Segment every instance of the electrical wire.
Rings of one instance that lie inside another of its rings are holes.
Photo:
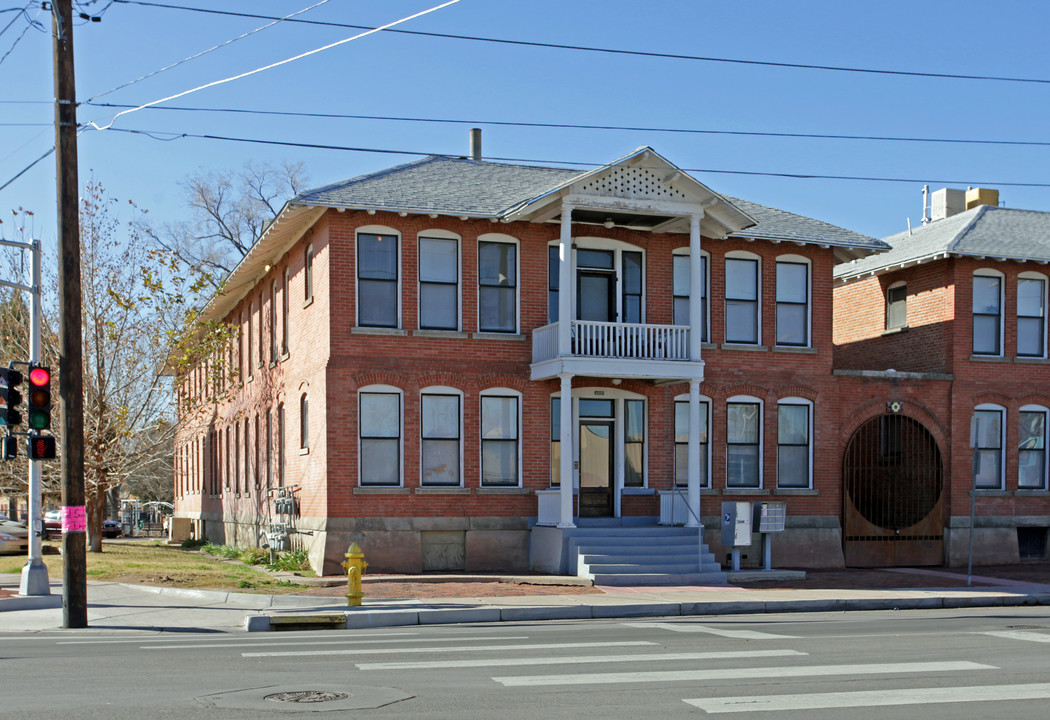
[[[11,178],[0,187],[0,191],[4,190],[16,180],[37,164],[52,154],[56,149],[53,145],[50,149]]]
[[[100,126],[93,122],[87,123],[90,127],[100,130],[109,129],[117,119],[123,115],[187,95],[196,92],[256,74],[318,53],[359,39],[380,31],[431,13],[459,2],[461,0],[448,0],[443,3],[384,25],[297,55],[274,63],[206,84],[120,112],[105,126]]]
[[[170,111],[208,112],[328,119],[341,119],[498,126],[563,129],[600,130],[642,132],[785,138],[941,143],[1050,147],[1050,141],[1039,141],[968,139],[804,133],[656,127],[604,125],[463,119],[432,118],[287,111],[256,110],[241,108],[218,108],[163,106],[156,106],[148,109]],[[122,104],[84,102],[94,107],[126,108],[135,106]]]
[[[23,8],[8,8],[0,12],[17,12],[16,16],[0,31],[0,37],[21,17],[24,16],[28,17],[26,14],[29,7],[34,3],[28,2]]]
[[[812,179],[896,183],[923,184],[1049,188],[1050,183],[1007,182],[1002,181],[888,177],[849,175],[828,175],[820,174],[733,170],[710,168],[681,168],[685,172],[694,173],[773,177],[796,179]],[[166,142],[176,139],[191,138],[300,148],[425,157],[434,156],[458,158],[463,156],[449,154],[396,149],[373,148],[327,144],[272,140],[205,134],[169,132],[119,128],[109,128],[113,131],[143,135],[160,141],[159,135],[170,135]],[[600,167],[606,163],[502,157],[487,157],[486,161],[561,166]]]
[[[28,22],[21,34],[17,37],[12,45],[4,55],[0,59],[0,66],[14,50],[30,29],[42,29],[42,27],[37,27],[39,24],[36,19],[43,10],[38,10],[36,15],[31,19],[26,16]]]
[[[271,27],[289,19],[325,4],[331,0],[321,0],[316,3],[250,31],[205,50],[192,55],[133,80],[127,82],[95,95],[88,99],[86,103],[137,83],[200,57]]]
[[[783,68],[940,79],[990,81],[1019,83],[1050,84],[1050,79],[968,74],[957,74],[798,63],[752,60],[745,59],[630,50],[530,41],[396,29],[390,29],[386,32],[409,35],[552,49],[556,49],[644,57]],[[258,14],[210,9],[138,0],[114,0],[116,3],[258,19],[275,19],[271,16]],[[364,29],[368,26],[300,19],[290,21],[323,26],[359,29]]]

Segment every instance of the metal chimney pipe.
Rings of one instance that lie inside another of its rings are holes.
[[[481,135],[482,131],[478,128],[473,128],[469,130],[469,155],[471,160],[476,161],[482,161],[482,156]]]

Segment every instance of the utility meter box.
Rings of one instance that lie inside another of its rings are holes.
[[[723,547],[733,547],[750,546],[752,541],[752,502],[743,502],[729,501],[722,503],[722,529],[721,538]]]
[[[768,533],[781,532],[785,531],[786,509],[787,502],[768,502],[754,503],[754,517],[753,521],[756,531],[760,533]]]

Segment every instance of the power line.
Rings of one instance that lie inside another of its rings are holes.
[[[155,106],[148,109],[195,112],[208,112],[329,119],[346,119],[470,125],[481,125],[542,128],[647,132],[757,137],[905,142],[972,144],[1045,147],[1050,145],[1050,141],[1027,141],[888,136],[803,133],[706,129],[604,125],[486,120],[345,114],[293,111],[278,111],[237,108],[218,108],[163,106]],[[122,104],[85,102],[94,107],[126,108],[135,106]]]
[[[1050,79],[968,74],[957,74],[827,65],[752,60],[744,59],[631,50],[519,40],[397,29],[391,29],[384,32],[418,36],[532,47],[602,53],[619,55],[784,68],[924,78],[989,81],[1040,84],[1050,84]],[[119,3],[220,15],[260,19],[276,19],[268,15],[210,9],[138,0],[113,0]],[[358,29],[374,29],[367,26],[312,20],[297,19],[288,21],[322,26]]]
[[[834,175],[717,169],[713,168],[682,168],[685,172],[694,173],[774,177],[796,179],[840,180],[895,183],[955,185],[1050,188],[1050,183],[1003,182],[1004,181],[887,177],[848,175]],[[457,154],[438,153],[396,149],[374,148],[275,140],[204,134],[168,132],[118,128],[108,128],[112,131],[143,135],[153,139],[169,142],[176,139],[190,138],[313,149],[396,155],[462,157]],[[600,167],[606,163],[500,157],[488,157],[488,161],[560,166]],[[164,134],[172,136],[168,138],[157,137]]]

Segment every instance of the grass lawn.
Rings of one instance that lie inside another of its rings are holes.
[[[279,580],[261,570],[252,567],[154,541],[136,542],[104,542],[102,553],[87,552],[87,580],[117,582],[160,586],[209,589],[274,594],[291,593],[304,586]],[[48,552],[46,543],[43,559],[51,578],[61,578],[63,570],[62,556],[56,552]],[[23,556],[0,557],[0,573],[20,573],[25,561]],[[56,548],[61,545],[56,542],[51,545]]]

